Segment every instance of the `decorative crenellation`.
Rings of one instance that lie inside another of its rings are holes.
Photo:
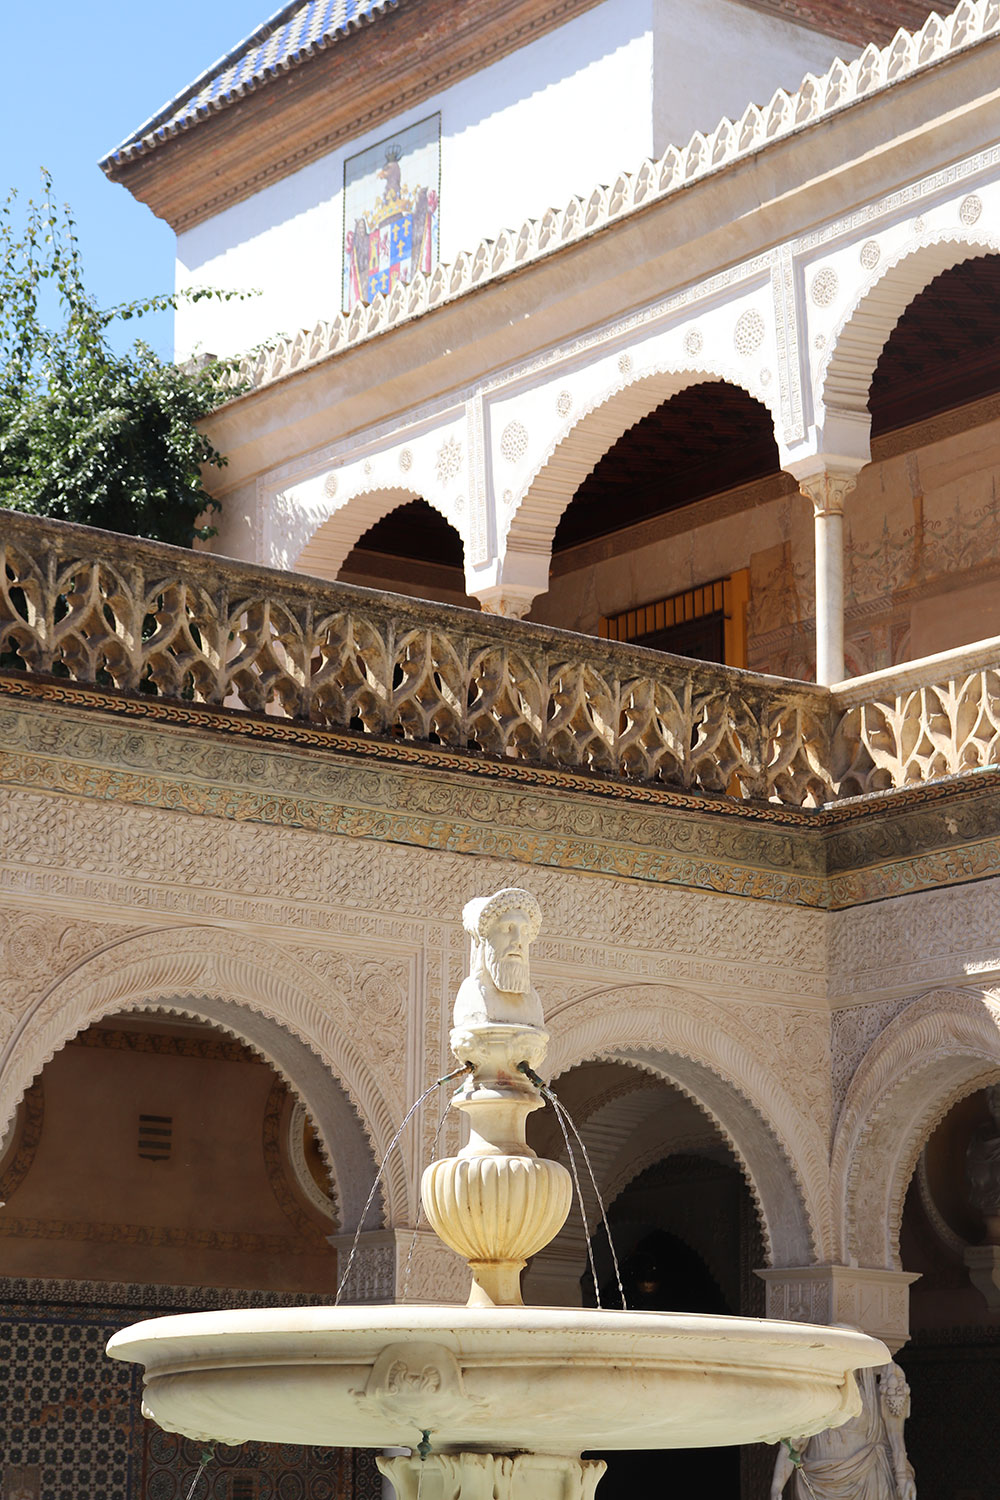
[[[611,186],[597,186],[589,196],[574,196],[565,207],[484,240],[472,251],[460,253],[451,265],[440,264],[374,300],[247,355],[233,380],[261,387],[373,337],[558,250],[749,155],[884,88],[891,86],[1000,31],[1000,6],[996,0],[963,0],[947,18],[933,12],[915,33],[901,28],[886,47],[871,45],[849,63],[836,58],[822,76],[807,74],[799,89],[790,94],[780,88],[766,106],[749,105],[737,122],[724,117],[709,135],[697,131],[683,149],[670,145],[659,159],[645,161],[635,172],[622,172]],[[969,224],[979,217],[969,206],[962,221]]]

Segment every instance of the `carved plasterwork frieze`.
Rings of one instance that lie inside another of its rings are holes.
[[[856,1005],[834,1010],[831,1019],[832,1080],[834,1118],[839,1113],[850,1082],[859,1063],[888,1023],[911,1003],[911,996]]]
[[[6,831],[6,889],[45,900],[106,906],[164,920],[251,923],[281,939],[292,929],[306,945],[322,936],[326,947],[305,950],[304,961],[335,996],[334,984],[355,985],[355,958],[346,956],[343,942],[377,944],[398,946],[422,942],[425,920],[448,921],[461,906],[470,876],[465,856],[441,851],[415,865],[406,846],[327,837],[287,827],[278,840],[267,825],[215,823],[211,820],[84,801],[74,805],[72,818],[61,817],[71,804],[32,792],[7,800],[0,794],[0,824]],[[816,1000],[825,992],[821,912],[768,906],[768,922],[761,921],[759,903],[725,895],[607,879],[596,907],[593,884],[576,872],[534,867],[530,884],[550,913],[551,935],[538,941],[539,968],[592,976],[607,971],[643,978],[687,978],[712,985],[772,994],[778,974],[790,993]],[[500,884],[524,875],[523,862],[492,859],[476,864]],[[347,1019],[361,1040],[366,1036],[362,1021]],[[191,872],[178,882],[175,871]]]
[[[819,853],[793,829],[775,827],[764,818],[752,830],[678,809],[598,800],[591,793],[555,800],[515,785],[473,786],[454,774],[359,764],[351,758],[221,741],[206,743],[202,735],[79,715],[39,711],[26,707],[0,713],[0,781],[79,794],[104,801],[176,808],[238,823],[273,822],[363,838],[394,840],[473,853],[506,853],[529,861],[628,874],[644,880],[699,883],[772,899],[822,904]]]
[[[200,1017],[241,1037],[269,1060],[311,1114],[326,1159],[332,1163],[344,1220],[350,1225],[372,1172],[372,1151],[383,1153],[405,1108],[390,1068],[374,1067],[370,1049],[371,1029],[380,1023],[377,1006],[368,1018],[362,1005],[323,986],[289,948],[218,928],[174,923],[159,930],[139,929],[72,965],[52,969],[50,981],[22,1002],[15,1044],[0,1054],[0,1123],[6,1123],[28,1085],[54,1053],[79,1032],[108,1015],[131,1009],[161,1008]],[[385,1181],[387,1201],[405,1217],[407,1185],[400,1163],[392,1163]],[[398,1036],[389,1056],[405,1052],[405,1037]]]
[[[910,1004],[888,1023],[865,1055],[850,1081],[836,1130],[831,1160],[831,1190],[841,1218],[837,1226],[837,1256],[868,1266],[899,1269],[899,1232],[905,1195],[924,1142],[956,1101],[1000,1077],[1000,999],[997,992],[969,988],[931,992]]]
[[[935,891],[919,891],[832,914],[829,929],[831,994],[844,1000],[907,999],[934,984],[965,983],[974,978],[1000,977],[1000,882],[992,871],[993,878]]]

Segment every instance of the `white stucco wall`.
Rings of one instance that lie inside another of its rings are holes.
[[[208,286],[260,293],[244,302],[198,304],[178,309],[175,339],[178,358],[200,350],[229,354],[332,317],[341,308],[344,159],[439,110],[442,130],[440,256],[447,264],[460,251],[607,181],[673,142],[684,144],[695,128],[711,128],[723,113],[739,114],[752,97],[764,100],[780,85],[794,87],[806,71],[826,66],[836,50],[832,42],[814,33],[764,17],[733,0],[609,0],[345,146],[178,237],[177,287]]]
[[[796,90],[807,72],[824,72],[836,56],[853,57],[857,49],[822,34],[766,15],[735,0],[653,0],[655,33],[654,149],[658,156],[670,145],[684,146],[696,129],[707,133],[725,116],[739,119],[749,103],[766,104],[777,89]]]
[[[178,237],[177,284],[260,290],[261,295],[243,303],[202,303],[178,310],[175,339],[179,358],[199,347],[218,353],[240,351],[277,333],[291,333],[334,315],[341,307],[344,159],[439,110],[442,117],[440,256],[445,262],[486,236],[568,200],[651,153],[653,77],[652,0],[610,0],[303,169]]]

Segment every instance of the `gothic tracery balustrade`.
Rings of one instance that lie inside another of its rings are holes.
[[[180,549],[6,512],[0,514],[0,678],[29,674],[126,695],[150,696],[279,717],[330,730],[441,746],[530,764],[586,771],[633,782],[806,807],[981,768],[1000,762],[1000,642],[872,675],[834,691],[422,601],[286,574]]]

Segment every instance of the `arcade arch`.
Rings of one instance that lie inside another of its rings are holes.
[[[463,542],[459,531],[445,518],[444,514],[422,499],[413,499],[387,512],[361,535],[345,559],[337,575],[338,580],[467,607],[475,607],[476,602],[466,593]]]
[[[10,1158],[0,1174],[5,1213],[0,1218],[0,1245],[5,1273],[141,1285],[246,1287],[258,1292],[332,1292],[337,1280],[328,1237],[338,1226],[339,1212],[328,1166],[318,1154],[306,1114],[268,1058],[226,1028],[171,1011],[132,1009],[104,1017],[70,1038],[45,1064],[24,1098]]]
[[[805,1265],[826,1258],[829,1234],[828,1165],[820,1121],[809,1116],[807,1103],[793,1099],[757,1036],[734,1017],[688,993],[652,985],[624,988],[589,997],[553,1018],[549,1066],[555,1080],[584,1063],[599,1059],[632,1065],[680,1090],[714,1125],[744,1172],[758,1204],[769,1264],[776,1267]]]
[[[593,1240],[600,1284],[614,1284],[613,1268],[602,1224],[602,1204],[608,1210],[646,1170],[681,1153],[729,1163],[745,1175],[717,1125],[698,1103],[663,1078],[633,1063],[607,1059],[579,1064],[556,1080],[557,1094],[580,1132],[590,1165],[577,1161],[587,1221]],[[549,1252],[543,1252],[534,1274],[563,1277],[567,1298],[592,1297],[586,1235],[579,1210],[572,1212]],[[568,1163],[565,1141],[552,1109],[531,1116],[529,1127],[531,1143],[540,1154]],[[635,1248],[630,1239],[623,1250],[614,1236],[620,1256]],[[694,1248],[701,1255],[708,1240]]]
[[[862,1060],[851,1080],[836,1128],[832,1153],[831,1190],[836,1215],[837,1259],[845,1263],[892,1270],[900,1269],[899,1236],[905,1198],[919,1155],[931,1132],[957,1101],[1000,1078],[1000,996],[994,991],[966,989],[932,992],[914,1001],[887,1026]]]
[[[587,476],[624,434],[656,409],[690,387],[716,381],[740,388],[770,410],[774,422],[774,411],[760,390],[751,389],[732,370],[661,367],[621,379],[610,387],[597,393],[585,409],[567,420],[555,436],[514,505],[507,533],[507,556],[550,553],[558,521]]]
[[[882,347],[873,375],[869,395],[873,439],[995,394],[1000,388],[1000,254],[984,254],[960,261],[931,279],[908,304]]]
[[[766,501],[795,491],[794,480],[781,474],[772,413],[760,398],[730,381],[687,379],[666,397],[657,383],[639,382],[640,390],[628,389],[633,402],[642,394],[643,411],[621,431],[604,410],[582,419],[550,462],[561,491],[557,502],[550,491],[543,498],[551,507],[543,546],[551,548],[547,592],[535,598],[532,619],[596,634],[604,621],[746,570],[756,534],[765,545],[778,542],[779,522],[766,508]],[[667,612],[688,628],[657,643],[659,648],[722,659],[724,645],[696,638],[689,623],[702,615],[701,601],[688,601]],[[582,435],[595,446],[587,450],[588,469],[573,483],[565,455]],[[509,555],[539,496],[530,489],[514,518],[508,540]],[[753,510],[751,526],[726,524],[732,516]],[[726,656],[734,665],[746,666],[743,652]]]
[[[334,581],[347,575],[346,581],[359,582],[358,573],[365,569],[367,579],[378,579],[387,566],[386,548],[395,544],[402,547],[393,556],[419,564],[434,565],[444,545],[445,592],[464,594],[464,560],[465,538],[458,518],[432,498],[404,486],[381,486],[357,491],[338,502],[312,530],[292,565],[298,571]],[[417,594],[419,585],[433,584],[433,578],[416,578],[398,565],[392,578],[372,585]],[[419,597],[437,597],[432,593],[420,593]],[[358,557],[359,551],[378,555]]]
[[[816,377],[817,415],[826,435],[821,447],[836,453],[841,447],[861,464],[870,461],[870,423],[869,398],[877,365],[887,342],[909,306],[940,274],[966,261],[1000,251],[1000,241],[989,235],[965,235],[951,231],[924,235],[878,269],[866,281],[830,339],[829,348]],[[837,427],[837,439],[826,430]],[[847,435],[846,444],[837,440]]]
[[[260,940],[214,928],[194,927],[155,931],[130,937],[89,957],[61,977],[24,1017],[0,1058],[0,1134],[5,1130],[22,1096],[50,1058],[72,1037],[109,1015],[151,1008],[201,1019],[238,1037],[266,1058],[305,1107],[315,1127],[321,1151],[331,1170],[343,1232],[355,1229],[374,1177],[376,1156],[383,1155],[395,1128],[394,1110],[364,1058],[361,1038],[352,1038],[334,1014],[335,997],[289,955]],[[397,1158],[382,1180],[387,1221],[405,1222],[410,1209],[404,1168]],[[372,1228],[374,1207],[367,1222]]]

